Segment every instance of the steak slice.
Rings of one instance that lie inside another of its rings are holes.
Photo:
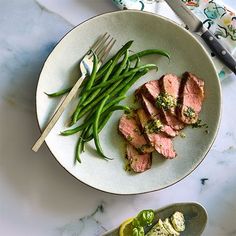
[[[174,115],[176,116],[176,107],[179,94],[180,87],[181,83],[181,78],[180,78],[173,74],[166,74],[160,78],[159,83],[162,92],[163,92],[169,96],[170,96],[173,98],[175,105],[174,107],[170,107],[169,111]]]
[[[180,120],[186,124],[192,124],[197,122],[204,98],[204,81],[203,81],[199,78],[193,74],[189,72],[185,72],[183,75],[183,84],[180,91],[180,105],[178,109],[178,116]]]
[[[172,112],[166,111],[162,109],[163,111],[163,118],[166,124],[167,124],[173,129],[177,131],[182,130],[185,126],[185,124],[174,115],[170,113]]]
[[[158,80],[154,80],[150,81],[141,86],[139,90],[135,93],[141,93],[149,100],[154,104],[156,104],[157,98],[161,96],[163,96],[162,95]],[[174,115],[169,111],[167,110],[165,110],[161,107],[159,107],[161,117],[165,124],[169,126],[173,129],[177,131],[183,129],[184,127],[184,123],[181,121]]]
[[[166,134],[161,131],[158,131],[158,126],[152,122],[156,122],[152,120],[150,116],[149,116],[145,113],[144,109],[138,109],[137,112],[138,117],[144,131],[150,143],[155,149],[157,152],[161,154],[165,157],[169,159],[176,157],[176,153],[173,147],[172,139],[166,135]]]
[[[127,141],[136,148],[139,152],[148,153],[152,152],[153,150],[154,149],[150,146],[139,128],[137,121],[134,113],[133,116],[127,115],[124,114],[121,118],[119,122],[119,130],[120,132]]]
[[[126,151],[127,155],[127,157],[129,164],[131,168],[134,172],[139,172],[137,173],[143,172],[151,168],[152,160],[152,154],[150,153],[140,154],[131,144],[127,143]]]
[[[140,94],[139,96],[139,100],[147,113],[153,119],[161,120],[161,118],[160,109],[159,109],[150,102],[144,95]],[[171,137],[175,137],[178,133],[169,126],[164,124],[162,125],[161,131],[165,133],[169,136]]]
[[[159,80],[152,80],[142,85],[136,92],[137,96],[138,94],[142,94],[149,100],[154,104],[156,103],[156,100],[158,96],[161,92],[160,87],[158,81]]]

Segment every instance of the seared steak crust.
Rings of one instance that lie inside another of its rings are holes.
[[[178,118],[183,122],[186,124],[191,124],[196,123],[199,117],[199,114],[201,110],[203,101],[204,99],[204,82],[199,78],[193,74],[189,72],[185,72],[183,76],[183,81],[180,92],[180,95],[178,111]]]

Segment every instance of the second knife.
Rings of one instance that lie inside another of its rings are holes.
[[[167,3],[172,9],[182,20],[187,26],[191,32],[195,32],[200,34],[201,37],[212,51],[222,62],[224,64],[231,70],[236,74],[236,61],[230,53],[219,41],[211,32],[204,27],[202,22],[193,14],[181,0],[166,0]]]

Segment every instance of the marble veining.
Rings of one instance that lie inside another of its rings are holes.
[[[139,211],[145,208],[151,208],[156,209],[175,202],[196,201],[200,202],[208,210],[209,220],[203,236],[236,236],[235,218],[236,214],[236,190],[235,186],[236,178],[235,172],[236,166],[236,129],[235,125],[236,115],[235,107],[236,103],[236,77],[232,76],[222,82],[223,105],[221,126],[214,145],[201,165],[191,174],[183,180],[173,186],[158,192],[132,196],[119,196],[107,194],[93,189],[77,181],[71,176],[58,164],[45,146],[36,154],[32,153],[30,149],[34,141],[39,135],[35,114],[35,92],[39,74],[45,60],[61,37],[75,25],[92,16],[116,9],[110,0],[102,0],[98,1],[90,0],[20,0],[2,1],[0,12],[0,115],[1,130],[0,135],[0,235],[16,236],[26,236],[30,235],[39,236],[88,236],[99,235],[116,226],[125,219],[134,215]],[[228,4],[234,5],[234,0],[227,0]]]
[[[59,234],[63,236],[80,235],[94,235],[98,236],[107,231],[107,229],[103,227],[100,221],[99,220],[101,217],[104,211],[104,207],[101,203],[91,215],[85,216],[79,219],[74,220],[71,222],[59,228]]]

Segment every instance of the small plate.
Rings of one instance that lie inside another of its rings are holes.
[[[132,47],[133,52],[151,48],[157,48],[167,50],[171,56],[170,62],[163,56],[149,56],[142,58],[142,63],[155,63],[160,67],[158,72],[152,71],[142,78],[129,90],[125,104],[132,104],[134,91],[142,84],[152,79],[157,79],[165,73],[174,73],[180,76],[183,72],[188,71],[196,74],[205,81],[206,97],[201,114],[201,119],[209,126],[207,135],[202,129],[185,128],[186,138],[174,138],[174,146],[178,155],[174,160],[167,160],[159,156],[153,159],[152,169],[140,174],[130,174],[124,170],[125,147],[123,138],[118,135],[117,129],[118,121],[123,112],[115,112],[106,126],[100,134],[101,144],[107,156],[112,157],[113,161],[105,161],[100,159],[94,150],[93,140],[89,143],[85,152],[81,155],[82,163],[74,165],[75,148],[78,137],[77,135],[66,137],[58,135],[61,131],[66,129],[68,119],[72,114],[76,101],[72,102],[50,133],[46,140],[48,146],[52,153],[61,165],[76,178],[87,185],[106,192],[118,194],[136,194],[159,190],[178,182],[192,172],[202,161],[213,143],[219,126],[221,106],[221,95],[220,86],[215,69],[210,57],[198,41],[185,29],[165,18],[149,13],[131,10],[103,14],[87,21],[76,27],[65,36],[58,44],[49,56],[42,70],[38,84],[36,97],[37,115],[40,128],[43,129],[51,116],[60,100],[47,97],[44,92],[54,92],[73,84],[79,76],[78,64],[81,58],[98,37],[106,31],[118,40],[110,55],[115,53],[123,44],[130,40],[134,40]]]
[[[192,235],[197,236],[201,236],[203,231],[204,231],[207,221],[207,213],[203,206],[197,203],[176,203],[163,208],[159,209],[155,211],[155,216],[154,223],[157,223],[158,219],[160,219],[164,220],[169,217],[177,211],[181,212],[184,214],[185,220],[185,227],[186,225],[185,231],[180,234],[182,236],[188,236]],[[117,228],[104,234],[103,236],[119,236],[119,227],[117,227]]]

